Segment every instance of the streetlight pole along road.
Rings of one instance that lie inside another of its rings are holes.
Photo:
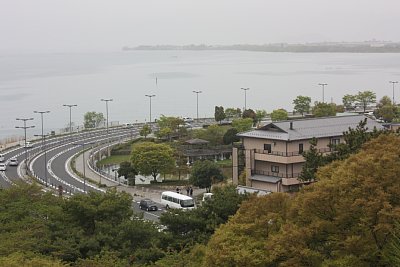
[[[44,148],[44,151],[44,168],[45,182],[45,186],[48,187],[47,170],[47,153],[46,148],[43,147],[45,146],[45,138],[50,135],[44,135],[42,130],[42,135],[34,135],[34,136],[43,138],[42,139],[42,146],[41,148],[42,152]]]
[[[199,119],[199,112],[198,105],[199,107],[198,102],[198,97],[199,93],[202,93],[202,91],[195,91],[194,89],[193,93],[196,93],[196,97],[197,101],[196,100],[197,106],[197,122]]]
[[[109,139],[109,125],[108,110],[108,102],[110,102],[114,100],[112,99],[102,99],[100,100],[106,103],[106,122],[107,126],[106,124],[107,134],[107,139]],[[107,152],[108,150],[108,156],[110,156],[110,151],[108,148]]]
[[[389,81],[389,83],[392,83],[393,87],[393,94],[392,99],[393,104],[394,106],[395,102],[394,90],[395,92],[394,88],[396,83],[398,83],[398,81]]]
[[[84,184],[83,182],[84,186],[83,189],[84,193],[86,193],[86,171],[85,164],[86,166],[85,161],[85,146],[89,145],[93,145],[95,143],[93,142],[88,142],[86,143],[75,143],[72,145],[78,145],[82,146],[82,150],[83,166],[83,176]]]
[[[153,96],[154,97],[157,95],[147,95],[147,94],[144,96],[149,97],[150,102],[150,106],[149,119],[150,124],[152,121],[151,110],[152,112],[152,107],[151,102],[152,104],[151,100]]]
[[[249,88],[241,88],[241,90],[244,90],[245,96],[245,101],[244,110],[248,109],[247,108],[247,91],[251,89]]]
[[[42,148],[43,150],[44,142],[44,127],[43,118],[43,114],[48,113],[50,113],[50,111],[33,111],[33,112],[41,115],[41,130],[42,144]]]
[[[326,102],[324,100],[324,89],[326,85],[329,85],[326,83],[319,83],[318,85],[322,86],[322,103]]]
[[[77,105],[75,104],[65,104],[62,106],[69,107],[70,111],[70,121],[69,123],[70,135],[72,141],[72,123],[71,119],[72,115],[72,107],[77,107]]]
[[[26,126],[26,122],[34,119],[32,118],[16,118],[16,120],[18,120],[23,121],[24,125],[23,127],[19,126],[14,127],[24,129],[24,140],[25,158],[25,167],[26,175],[28,171],[27,160],[27,139],[26,130],[29,128],[33,128],[36,126]]]

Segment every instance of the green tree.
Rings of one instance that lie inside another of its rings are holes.
[[[256,119],[258,124],[260,123],[262,119],[266,117],[267,113],[265,110],[256,110]]]
[[[162,115],[157,121],[157,123],[160,129],[167,128],[171,129],[172,132],[176,132],[179,128],[179,124],[180,125],[184,124],[184,120],[182,118],[176,117],[169,117]]]
[[[236,119],[232,121],[232,127],[236,129],[238,133],[239,132],[243,132],[246,131],[251,130],[253,124],[253,120],[250,118],[245,118],[243,119]]]
[[[226,117],[230,119],[235,118],[240,118],[242,116],[242,112],[240,108],[226,108],[225,111]]]
[[[229,145],[227,144],[231,144],[235,142],[239,142],[240,140],[241,139],[237,136],[238,130],[235,128],[229,128],[225,134],[224,133],[223,140],[224,144]]]
[[[333,103],[332,103],[316,102],[313,108],[312,112],[315,117],[320,117],[335,116],[336,114],[336,105]]]
[[[139,136],[144,136],[145,138],[146,139],[148,135],[152,133],[152,130],[150,125],[148,124],[144,124],[139,133],[141,135]]]
[[[225,111],[224,113],[224,108],[221,106],[215,106],[215,114],[214,112],[215,121],[220,122],[226,118]]]
[[[135,184],[135,177],[137,174],[137,172],[132,165],[131,162],[125,161],[123,162],[121,162],[118,171],[118,177],[124,176],[128,181],[128,183],[130,186],[134,186]]]
[[[249,109],[245,110],[244,110],[242,114],[242,118],[251,118],[253,120],[253,124],[257,123],[257,119],[256,114],[254,111],[255,110]]]
[[[323,166],[324,162],[324,158],[322,154],[317,148],[317,139],[313,138],[310,142],[310,149],[307,151],[303,152],[303,156],[305,160],[305,162],[302,167],[302,171],[299,177],[300,180],[305,181],[315,181],[316,179],[316,173],[319,167]]]
[[[193,166],[191,171],[190,180],[190,181],[193,185],[198,186],[201,188],[205,188],[208,193],[209,191],[210,193],[212,184],[223,180],[223,175],[220,169],[217,164],[213,162],[208,160],[203,160],[205,161],[196,161]]]
[[[175,166],[175,161],[173,155],[173,151],[171,147],[166,144],[158,144],[150,142],[144,142],[134,145],[132,150],[131,157],[132,165],[140,174],[145,175],[151,175],[156,180],[157,175],[161,173],[165,173],[172,170]]]
[[[357,96],[348,94],[347,94],[343,96],[342,100],[343,106],[344,106],[346,110],[355,110],[357,102]]]
[[[103,113],[98,113],[94,111],[92,112],[86,112],[84,115],[84,127],[87,129],[92,128],[96,128],[100,123],[104,121],[104,117]]]
[[[304,113],[308,113],[310,111],[311,97],[305,96],[300,96],[302,95],[298,96],[297,97],[297,98],[293,100],[294,108],[295,111],[301,113],[302,116],[304,116]]]
[[[223,137],[226,131],[226,128],[222,126],[216,125],[210,125],[207,129],[203,129],[195,131],[194,134],[195,137],[209,141],[211,145],[218,145],[223,144]]]
[[[168,127],[162,127],[164,128],[160,128],[160,129],[157,133],[157,137],[160,138],[162,138],[171,139],[171,135],[173,132],[174,131],[170,128]]]
[[[394,104],[393,106],[391,99],[387,96],[385,96],[381,98],[377,105],[377,109],[374,112],[374,113],[378,119],[379,118],[385,121],[386,122],[391,122],[396,118],[397,114],[397,108]]]
[[[276,121],[287,120],[288,118],[288,114],[286,110],[284,109],[278,109],[276,110],[275,110],[270,114],[271,118],[272,121]]]
[[[365,112],[368,105],[373,104],[375,105],[376,101],[376,94],[372,91],[365,91],[361,92],[360,90],[356,96],[357,101],[362,108],[363,106],[363,111]]]
[[[318,182],[306,187],[294,196],[277,193],[243,202],[237,212],[225,225],[221,225],[207,244],[206,253],[204,257],[204,266],[368,266],[397,266],[384,257],[385,250],[391,249],[392,234],[400,217],[400,199],[398,195],[400,188],[400,178],[397,174],[400,170],[400,137],[393,134],[386,134],[371,140],[356,154],[343,161],[337,161],[320,169],[317,175]]]

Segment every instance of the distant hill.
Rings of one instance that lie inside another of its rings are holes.
[[[231,45],[185,45],[181,46],[175,45],[157,45],[153,46],[149,45],[143,45],[135,47],[124,47],[121,49],[125,51],[136,50],[230,50],[249,51],[272,52],[317,53],[324,53],[322,52],[331,53],[400,53],[400,43],[372,41],[367,41],[367,42],[327,43],[318,43],[292,44],[282,43],[258,45],[243,44]]]

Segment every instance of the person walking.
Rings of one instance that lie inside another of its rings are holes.
[[[189,197],[190,189],[189,187],[188,187],[186,188],[187,194]]]
[[[192,198],[193,194],[193,189],[194,188],[190,187],[189,192],[189,193]]]

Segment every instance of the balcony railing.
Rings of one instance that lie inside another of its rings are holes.
[[[252,170],[252,174],[256,174],[261,175],[270,176],[282,178],[298,178],[300,175],[300,173],[292,173],[294,174],[288,173],[290,174],[284,173],[280,173],[267,171],[259,170]]]
[[[303,154],[298,151],[291,152],[287,152],[273,151],[269,152],[268,150],[259,149],[255,149],[255,152],[261,154],[265,154],[278,156],[287,157],[300,156]],[[327,147],[328,148],[324,148],[318,149],[318,152],[323,153],[331,152],[331,148]]]

